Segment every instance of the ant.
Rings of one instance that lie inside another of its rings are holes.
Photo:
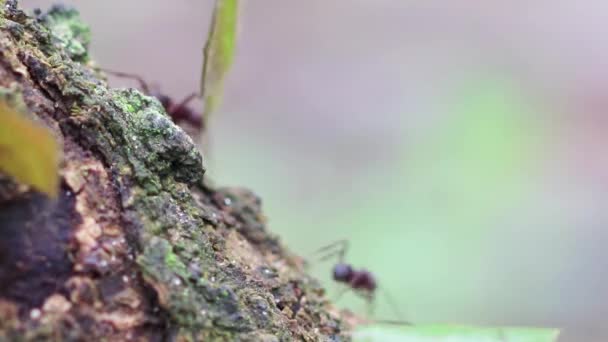
[[[146,82],[140,76],[133,74],[101,68],[100,70],[106,73],[119,77],[132,79],[138,82],[141,89],[146,95],[156,97],[165,109],[168,114],[176,124],[183,122],[187,123],[191,125],[201,132],[204,132],[203,118],[201,113],[193,110],[187,106],[194,98],[198,97],[198,93],[192,93],[179,102],[175,103],[171,97],[159,91],[152,91]]]
[[[365,269],[356,269],[350,264],[345,262],[344,258],[348,249],[348,240],[340,240],[321,248],[315,253],[325,253],[319,260],[323,261],[336,256],[338,257],[338,263],[334,265],[332,273],[333,279],[337,282],[349,286],[339,293],[338,298],[348,290],[353,290],[354,293],[364,298],[368,304],[368,314],[372,313],[376,290],[378,290],[378,285],[375,276],[369,271]],[[394,313],[401,317],[395,305],[395,303],[389,296],[387,292],[383,288],[383,292]],[[411,323],[405,321],[384,320],[375,322],[380,323],[385,323],[411,325]]]

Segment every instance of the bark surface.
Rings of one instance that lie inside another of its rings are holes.
[[[205,179],[202,158],[191,138],[171,121],[158,101],[133,89],[111,89],[88,56],[89,30],[72,8],[55,7],[46,13],[29,15],[20,10],[15,1],[6,0],[0,9],[0,98],[45,124],[63,144],[60,199],[52,200],[0,175],[0,340],[13,341],[25,340],[190,341],[319,341],[348,339],[341,330],[341,323],[327,311],[328,304],[318,283],[304,273],[302,260],[289,253],[266,228],[259,197],[243,188],[216,188]]]

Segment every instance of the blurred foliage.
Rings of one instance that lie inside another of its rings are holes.
[[[556,341],[559,334],[558,330],[552,329],[518,328],[480,327],[449,325],[402,326],[376,324],[358,327],[354,334],[353,342],[389,342],[393,341],[406,342],[519,342],[552,342]]]
[[[400,303],[414,308],[421,317],[443,317],[460,316],[465,302],[482,316],[489,299],[479,293],[491,293],[490,287],[497,285],[487,280],[491,272],[501,272],[492,266],[497,262],[490,259],[502,245],[496,242],[496,233],[509,223],[510,217],[529,195],[529,184],[534,181],[537,153],[542,141],[542,132],[536,122],[534,110],[511,83],[495,79],[482,79],[466,83],[444,101],[445,118],[404,147],[402,156],[391,165],[379,165],[376,170],[361,178],[361,189],[357,194],[349,193],[341,199],[338,194],[332,199],[341,209],[334,209],[332,220],[324,224],[330,227],[334,238],[349,238],[353,247],[347,258],[357,266],[371,268],[392,294],[399,294]],[[380,309],[384,316],[391,315],[389,309]]]
[[[223,85],[226,75],[232,64],[234,57],[236,43],[238,10],[239,0],[216,0],[212,21],[204,51],[204,57],[201,84],[201,95],[204,99],[203,123],[206,122],[209,116],[220,104],[223,91]]]
[[[0,101],[0,170],[21,183],[29,185],[42,192],[54,198],[58,195],[58,165],[60,157],[60,149],[54,137],[48,129],[27,118],[4,103]]]
[[[521,196],[526,189],[527,179],[533,165],[534,153],[538,146],[539,126],[535,121],[534,114],[513,85],[499,80],[481,80],[466,84],[455,95],[455,100],[448,101],[447,117],[427,139],[421,141],[410,149],[403,168],[407,170],[404,178],[412,197],[416,196],[415,206],[419,208],[424,207],[425,215],[441,216],[448,217],[451,224],[459,225],[472,223],[491,214],[503,204]]]
[[[345,238],[352,243],[346,259],[355,266],[369,269],[377,275],[381,287],[393,295],[405,314],[404,319],[416,322],[437,320],[489,322],[508,316],[517,302],[504,299],[526,296],[525,292],[510,292],[511,285],[504,282],[504,270],[521,269],[522,256],[533,252],[527,247],[539,244],[532,232],[526,235],[529,242],[507,261],[495,259],[506,248],[513,248],[515,241],[505,240],[505,227],[526,217],[516,217],[522,207],[529,206],[531,195],[540,173],[537,161],[544,140],[536,106],[527,101],[514,83],[500,78],[487,77],[463,82],[447,98],[440,98],[442,118],[414,136],[404,131],[404,140],[392,159],[377,163],[369,163],[363,157],[357,168],[340,171],[345,178],[353,180],[347,188],[340,187],[335,178],[320,181],[315,175],[317,169],[331,162],[295,156],[286,157],[282,147],[263,143],[263,137],[256,143],[248,136],[242,140],[234,136],[218,145],[223,162],[214,170],[222,182],[248,184],[261,193],[272,230],[280,234],[290,246],[306,257],[323,245]],[[532,284],[548,284],[556,270],[550,263],[524,279],[517,279],[519,289]],[[312,261],[312,272],[325,282],[332,296],[337,290],[331,279],[331,262],[320,263]],[[338,305],[364,313],[364,303],[354,295],[346,294]],[[384,300],[379,299],[376,318],[398,319]],[[324,190],[319,195],[301,186],[300,176],[315,188]],[[537,296],[535,305],[540,308],[547,304],[547,298]]]

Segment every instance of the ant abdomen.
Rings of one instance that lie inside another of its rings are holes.
[[[369,292],[374,292],[377,286],[375,278],[371,272],[364,270],[354,271],[350,280],[350,284],[353,289],[360,289],[365,290]]]

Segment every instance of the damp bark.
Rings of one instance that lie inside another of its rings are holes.
[[[340,341],[349,339],[339,320],[328,312],[328,304],[318,283],[304,272],[302,260],[290,253],[266,227],[260,199],[245,188],[224,188],[213,186],[204,175],[203,159],[190,136],[172,122],[158,101],[133,89],[111,89],[87,52],[91,34],[74,9],[56,6],[44,13],[25,14],[15,1],[0,1],[0,98],[50,127],[63,147],[63,160],[60,171],[61,193],[58,200],[50,200],[0,174],[0,340],[29,340],[256,341]]]

